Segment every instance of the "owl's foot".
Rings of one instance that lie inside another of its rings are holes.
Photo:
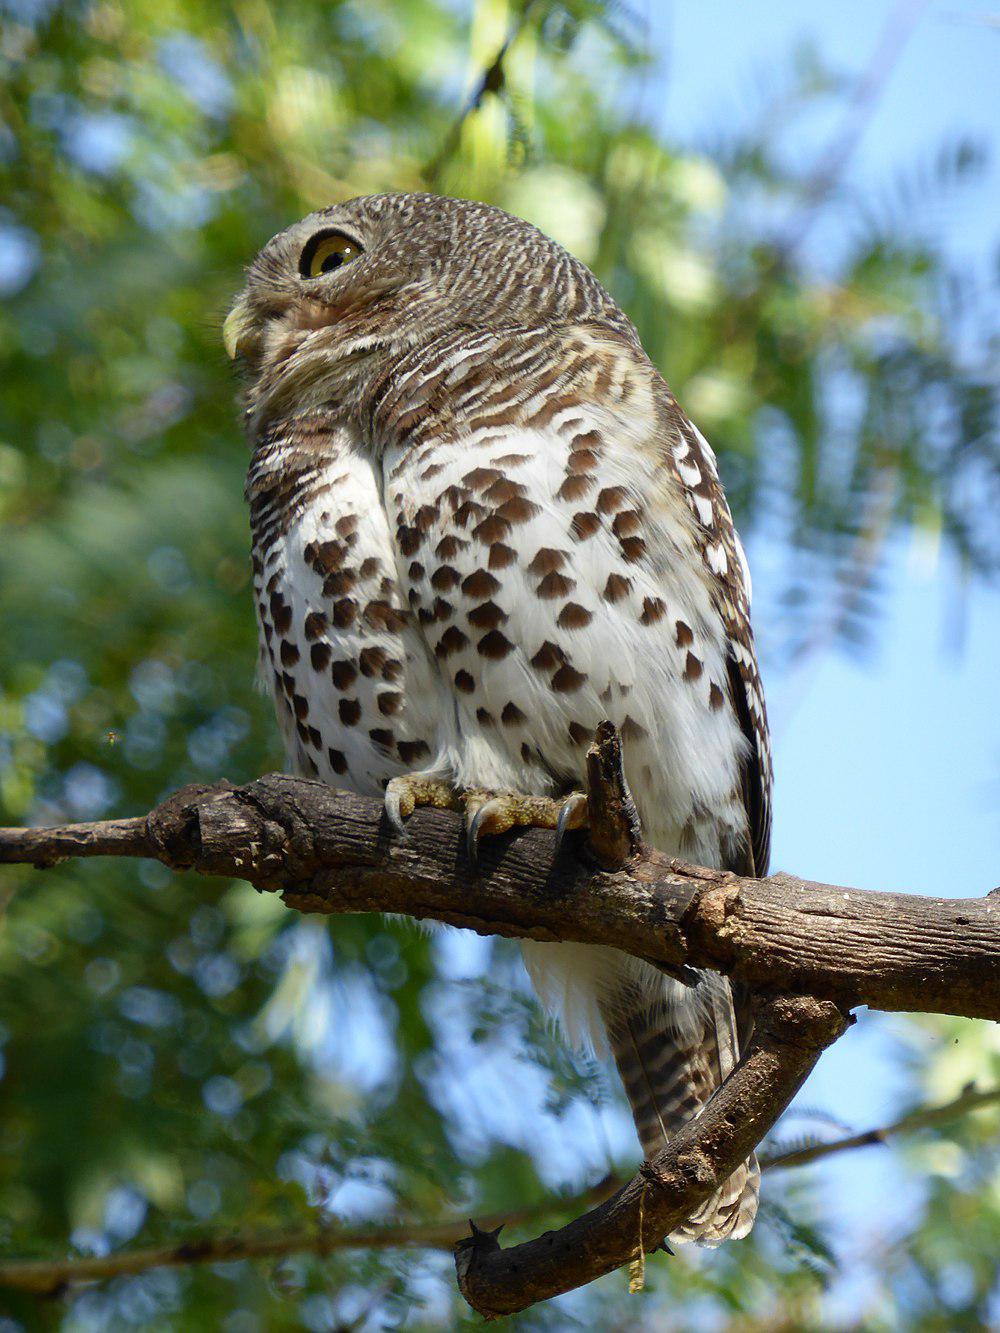
[[[505,832],[515,827],[531,827],[555,829],[557,833],[557,850],[566,831],[585,827],[587,823],[587,796],[582,792],[575,792],[559,799],[508,792],[495,793],[486,791],[471,790],[465,794],[465,805],[468,855],[473,863],[477,861],[480,838]]]
[[[391,779],[385,789],[384,807],[387,818],[397,833],[403,834],[405,830],[404,820],[417,808],[422,806],[448,810],[460,810],[465,809],[461,791],[441,780],[414,774],[408,774]]]
[[[404,821],[419,805],[464,812],[467,832],[467,846],[470,858],[475,863],[481,838],[496,835],[517,827],[538,827],[557,830],[557,847],[566,831],[585,827],[587,823],[587,796],[581,792],[574,792],[561,799],[476,788],[456,788],[438,779],[416,775],[404,775],[390,780],[385,793],[385,809],[388,820],[398,833],[404,833]]]

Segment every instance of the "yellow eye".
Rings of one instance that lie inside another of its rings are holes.
[[[312,238],[303,250],[300,260],[300,273],[307,278],[316,278],[333,271],[359,257],[363,251],[357,243],[340,233],[328,232]]]

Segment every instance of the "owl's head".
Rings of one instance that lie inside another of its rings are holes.
[[[594,319],[632,335],[632,325],[586,267],[531,224],[488,205],[425,194],[390,194],[357,198],[312,214],[267,242],[249,267],[246,284],[225,321],[224,336],[227,351],[247,369],[247,406],[257,420],[356,398],[387,361],[456,328],[532,327]]]

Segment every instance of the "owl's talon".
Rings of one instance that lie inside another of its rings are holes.
[[[581,792],[572,792],[562,803],[559,812],[556,828],[556,852],[561,848],[564,836],[567,831],[587,827],[587,809],[588,805],[586,793]]]
[[[487,800],[482,804],[467,818],[466,841],[467,850],[470,861],[473,865],[478,864],[479,841],[483,835],[493,835],[506,831],[513,826],[514,821],[510,814],[509,800],[500,795]]]
[[[404,811],[404,800],[405,794],[398,784],[402,781],[397,778],[390,780],[386,787],[384,797],[384,812],[389,823],[398,836],[405,836],[405,827],[404,818],[411,813],[413,808],[412,799],[408,802],[410,808]]]
[[[435,778],[411,774],[404,774],[390,780],[385,787],[384,808],[386,818],[396,833],[401,836],[405,834],[405,821],[417,807],[426,806],[441,809],[461,808],[461,799],[452,786]]]

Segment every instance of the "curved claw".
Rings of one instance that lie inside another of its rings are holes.
[[[385,789],[384,802],[384,812],[389,823],[399,836],[405,836],[405,816],[412,813],[413,806],[412,799],[407,791],[404,783],[397,778],[390,780]],[[404,805],[409,805],[410,809],[404,809]]]
[[[560,849],[565,834],[568,830],[580,828],[586,826],[587,804],[587,795],[582,792],[574,792],[569,795],[561,806],[556,827],[556,853]]]
[[[466,831],[466,846],[470,862],[475,866],[478,862],[479,841],[484,832],[501,830],[497,823],[498,819],[505,811],[505,802],[500,798],[495,797],[488,800],[478,808],[468,821]]]

